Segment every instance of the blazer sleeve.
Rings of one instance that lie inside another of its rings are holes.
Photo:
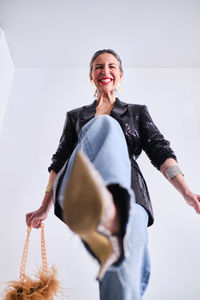
[[[49,173],[52,169],[53,170],[57,173],[59,172],[67,160],[68,160],[72,153],[77,143],[77,136],[70,112],[67,112],[64,126],[62,134],[59,143],[58,147],[55,153],[52,157],[52,162],[48,169]]]
[[[171,149],[169,141],[166,140],[157,127],[154,123],[148,111],[147,106],[146,107],[145,105],[141,107],[140,116],[140,124],[142,140],[142,148],[146,153],[150,160],[153,165],[154,165],[159,171],[161,166],[167,158],[174,158],[176,161],[177,159],[173,150]]]

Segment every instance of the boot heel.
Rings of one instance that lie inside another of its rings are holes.
[[[103,276],[106,270],[105,270],[108,263],[109,259],[112,255],[114,250],[112,242],[109,239],[109,237],[102,234],[98,232],[93,231],[86,234],[83,234],[81,235],[82,239],[86,241],[94,255],[96,256],[100,264],[100,269],[96,279],[99,279],[100,280]]]

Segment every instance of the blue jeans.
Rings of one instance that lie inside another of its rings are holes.
[[[131,188],[131,166],[126,141],[122,130],[118,122],[113,118],[107,115],[100,115],[87,123],[80,131],[78,143],[71,156],[61,184],[58,200],[59,204],[63,209],[63,199],[64,189],[67,183],[73,164],[74,159],[78,150],[81,149],[89,158],[103,178],[106,185],[117,184],[128,191],[130,198],[130,206],[128,218],[125,234],[123,239],[124,257],[122,261],[119,265],[110,267],[99,284],[101,300],[141,300],[148,284],[150,273],[150,264],[147,243],[148,245],[147,229],[148,219],[148,215],[145,209],[135,202],[134,192]]]

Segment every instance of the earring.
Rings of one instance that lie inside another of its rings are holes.
[[[93,93],[94,97],[97,97],[97,92],[98,94],[97,89],[92,79],[91,81],[93,89]]]
[[[115,88],[115,90],[117,93],[121,93],[121,86],[119,81]]]

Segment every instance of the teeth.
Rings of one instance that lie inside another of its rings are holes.
[[[99,81],[107,83],[113,81],[110,79],[102,79]]]

